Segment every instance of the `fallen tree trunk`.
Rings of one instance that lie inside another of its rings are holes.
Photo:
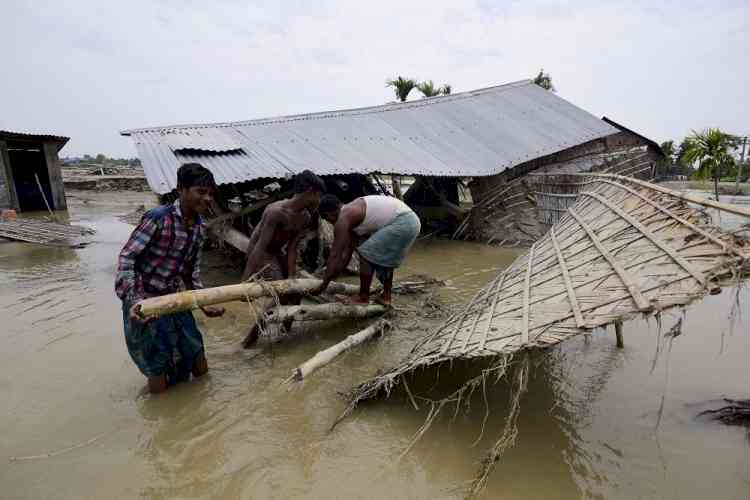
[[[379,320],[363,330],[346,338],[345,340],[317,353],[314,357],[303,363],[293,370],[292,376],[288,381],[296,380],[300,381],[308,377],[314,372],[327,365],[344,352],[376,336],[389,327],[389,323],[384,320]]]
[[[307,294],[319,287],[322,281],[318,279],[289,279],[276,281],[260,282],[252,282],[195,290],[186,291],[145,299],[139,302],[140,314],[145,317],[157,316],[195,309],[205,306],[235,301],[251,300],[261,297],[281,296],[293,294]],[[359,286],[331,282],[325,293],[352,295],[359,293]]]
[[[331,303],[327,304],[286,306],[280,306],[274,309],[267,314],[265,320],[268,323],[280,323],[289,320],[303,321],[308,320],[320,320],[354,318],[365,318],[380,315],[386,312],[387,308],[381,305],[351,305],[339,303]]]

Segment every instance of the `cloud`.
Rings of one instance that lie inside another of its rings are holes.
[[[9,2],[4,8],[0,42],[6,49],[0,89],[0,128],[58,133],[72,137],[63,154],[104,153],[121,156],[135,154],[129,140],[118,135],[120,129],[152,125],[235,120],[379,104],[393,99],[384,79],[399,74],[451,84],[458,91],[531,77],[542,67],[551,74],[561,96],[598,115],[607,115],[657,140],[681,137],[695,127],[718,126],[736,133],[750,133],[743,129],[747,106],[744,94],[750,75],[744,52],[750,44],[750,7],[744,2],[655,2],[496,2],[384,1],[376,2],[228,1],[204,2],[135,0],[125,3],[83,1],[59,2]]]

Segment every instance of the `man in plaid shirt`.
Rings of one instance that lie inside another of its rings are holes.
[[[200,277],[200,254],[205,235],[201,214],[205,214],[212,200],[215,187],[214,178],[210,171],[197,163],[181,165],[177,173],[177,189],[180,196],[173,204],[163,205],[146,212],[119,255],[115,290],[123,305],[123,316],[126,344],[131,357],[140,370],[148,379],[149,390],[153,393],[163,392],[170,385],[189,378],[191,372],[195,378],[204,375],[208,370],[202,336],[190,311],[177,313],[157,318],[146,318],[141,315],[137,303],[144,298],[173,293],[182,289],[202,289]],[[203,307],[203,311],[209,318],[223,315],[223,308]]]

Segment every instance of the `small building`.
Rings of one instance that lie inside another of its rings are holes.
[[[67,209],[60,162],[58,153],[70,139],[66,137],[21,133],[0,130],[0,208],[10,208],[20,212],[46,210],[48,203],[51,210],[63,210]]]

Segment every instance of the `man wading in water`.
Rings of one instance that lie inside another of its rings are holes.
[[[294,196],[290,199],[274,202],[265,208],[260,222],[252,232],[247,252],[248,257],[242,280],[245,281],[252,277],[270,281],[286,279],[296,275],[297,247],[306,230],[312,225],[313,218],[311,213],[317,210],[321,195],[325,190],[325,182],[308,169],[295,176],[294,187]],[[259,317],[256,324],[250,329],[243,342],[243,347],[248,348],[255,344],[264,325],[263,318]],[[291,295],[279,298],[281,305],[298,305],[301,300],[300,296]],[[259,316],[274,304],[273,300],[261,300]],[[284,328],[289,331],[292,321],[284,322]]]
[[[129,354],[139,369],[148,379],[148,386],[151,393],[163,392],[171,385],[188,379],[191,372],[195,378],[208,372],[202,336],[190,311],[171,314],[160,317],[142,317],[137,302],[145,298],[173,293],[183,289],[199,289],[203,287],[200,277],[200,255],[205,233],[201,216],[207,212],[216,188],[212,173],[198,163],[183,164],[177,171],[177,190],[180,196],[173,204],[163,205],[146,212],[119,255],[115,291],[122,301],[125,338]],[[223,316],[224,308],[200,307],[207,317]]]
[[[385,305],[390,305],[394,269],[400,266],[405,256],[420,233],[421,225],[418,217],[406,204],[394,197],[375,195],[358,198],[343,206],[340,200],[332,195],[325,195],[320,202],[319,210],[321,217],[334,225],[334,240],[321,286],[312,293],[316,295],[325,291],[331,281],[335,279],[348,263],[359,239],[366,238],[356,249],[360,259],[360,289],[359,296],[351,302],[368,303],[374,273],[383,285],[382,295],[374,300]]]

